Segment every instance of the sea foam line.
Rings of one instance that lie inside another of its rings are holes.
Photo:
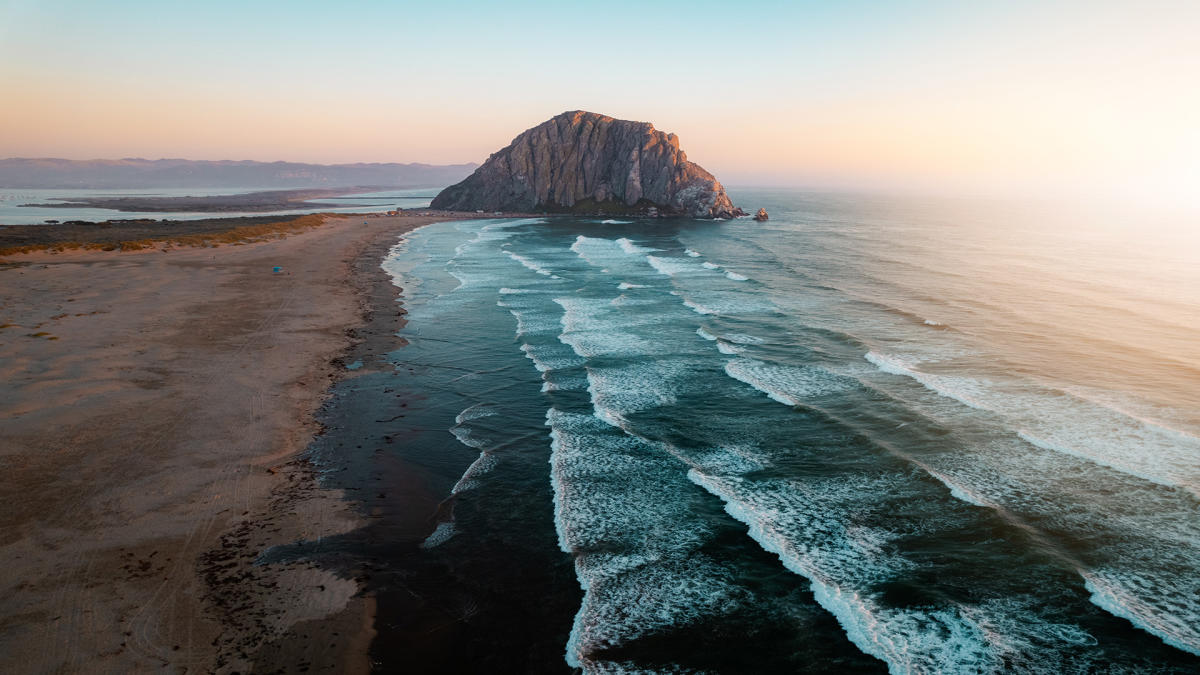
[[[540,275],[547,276],[553,279],[557,279],[561,278],[556,275],[550,270],[540,265],[534,261],[522,255],[515,253],[508,249],[504,249],[504,253],[512,259],[528,269],[535,272]]]
[[[1195,584],[1178,587],[1162,578],[1153,579],[1157,571],[1135,565],[1129,569],[1105,571],[1089,569],[1087,565],[1047,543],[1047,548],[1057,551],[1083,578],[1092,603],[1110,614],[1123,618],[1174,647],[1200,656],[1200,605],[1190,599],[1195,597]],[[1145,470],[1149,465],[1135,466],[1119,457],[1110,457],[1096,451],[1082,451],[1072,445],[1051,441],[1026,429],[1012,427],[1004,411],[987,405],[978,397],[972,397],[973,407],[993,412],[1005,418],[1007,431],[1014,434],[1030,446],[1049,451],[1053,455],[1071,457],[1158,485],[1183,489],[1196,494],[1188,485],[1179,485],[1152,471]],[[952,495],[965,502],[994,509],[1006,514],[1011,507],[1005,501],[982,496],[978,481],[967,481],[972,487],[921,464],[924,470],[950,488]],[[943,391],[936,376],[928,376],[929,382],[913,377],[935,393],[959,401],[961,391]],[[880,369],[911,377],[910,368]],[[1186,551],[1195,539],[1174,542]],[[1087,412],[1081,412],[1082,420],[1071,420],[1077,423],[1087,423]],[[1038,409],[1039,415],[1054,414],[1053,410]],[[1121,566],[1121,559],[1115,559],[1109,565]],[[1022,518],[1016,524],[1027,527]],[[894,365],[885,359],[880,359],[884,364]],[[1158,431],[1147,425],[1147,431]]]
[[[933,392],[952,399],[977,410],[990,410],[987,406],[959,389],[947,385],[943,378],[918,371],[910,364],[898,358],[881,354],[874,351],[869,351],[864,358],[878,367],[881,371],[897,375],[905,376],[915,380]]]
[[[646,261],[657,271],[663,275],[673,277],[680,273],[689,271],[691,265],[683,259],[646,255]]]
[[[625,254],[634,255],[645,254],[658,251],[659,249],[641,246],[636,244],[627,238],[622,237],[616,240],[617,244]]]
[[[551,428],[551,477],[555,498],[555,526],[561,548],[573,555],[576,575],[585,595],[574,620],[564,656],[569,664],[590,673],[620,672],[613,663],[592,655],[669,627],[683,626],[694,620],[718,618],[735,606],[740,595],[727,580],[728,572],[698,551],[711,535],[708,525],[691,517],[682,493],[693,494],[687,481],[676,470],[673,458],[654,452],[654,446],[637,437],[613,431],[592,416],[549,409],[546,424]]]
[[[1200,655],[1200,630],[1195,623],[1182,620],[1172,616],[1156,612],[1139,598],[1130,594],[1117,584],[1110,583],[1094,572],[1080,571],[1085,580],[1085,586],[1091,594],[1090,601],[1113,615],[1121,617],[1129,621],[1139,628],[1157,636],[1167,644],[1192,654]]]
[[[765,394],[770,398],[785,405],[794,406],[802,406],[806,398],[826,395],[844,391],[852,386],[849,379],[814,366],[786,366],[771,364],[748,358],[742,357],[733,359],[726,363],[724,370],[729,377],[742,382]]]
[[[1031,393],[1027,395],[1014,394],[996,390],[989,382],[966,377],[927,374],[902,359],[870,351],[864,357],[884,372],[904,376],[916,381],[932,392],[978,410],[996,415],[1003,423],[1005,429],[1036,448],[1069,456],[1162,486],[1183,489],[1200,498],[1200,440],[1170,433],[1123,415],[1097,414],[1097,409],[1113,413],[1110,407],[1097,406],[1088,400],[1072,397],[1079,405],[1066,406],[1062,400]],[[1099,434],[1095,430],[1108,427],[1109,431]]]
[[[705,474],[695,469],[689,469],[687,478],[723,501],[727,514],[747,526],[749,536],[765,550],[776,555],[787,570],[807,579],[817,602],[834,616],[851,642],[864,652],[885,662],[893,675],[928,672],[934,667],[953,670],[956,665],[968,672],[997,670],[1000,665],[979,625],[956,609],[929,610],[917,613],[883,609],[859,592],[843,588],[823,572],[819,563],[774,528],[769,519],[752,505],[742,503],[726,485],[729,480]],[[955,657],[964,661],[956,664]]]

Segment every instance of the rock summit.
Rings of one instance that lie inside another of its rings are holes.
[[[441,191],[431,204],[431,208],[451,210],[534,211],[727,218],[747,215],[732,204],[722,185],[710,173],[686,158],[676,135],[657,131],[651,123],[620,120],[591,112],[573,111],[561,114],[518,135],[508,146],[491,155],[488,160],[466,179]]]

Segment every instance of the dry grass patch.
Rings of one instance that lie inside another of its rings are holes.
[[[62,252],[70,250],[135,251],[159,247],[218,247],[223,244],[238,245],[281,238],[315,228],[324,223],[327,216],[323,214],[310,214],[283,221],[234,227],[226,231],[213,233],[173,235],[115,242],[88,242],[68,241],[5,247],[0,249],[0,256],[13,255],[41,251]]]

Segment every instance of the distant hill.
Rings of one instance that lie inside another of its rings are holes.
[[[357,186],[416,187],[442,187],[462,180],[476,168],[476,164],[443,165],[384,163],[362,163],[329,165],[283,162],[234,161],[202,161],[179,159],[148,160],[139,158],[108,160],[84,160],[11,158],[0,160],[0,188],[105,188],[230,187],[293,188]]]

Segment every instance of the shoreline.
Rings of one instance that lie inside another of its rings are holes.
[[[37,671],[93,669],[117,672],[161,667],[222,672],[280,668],[366,672],[373,627],[373,601],[360,593],[363,581],[340,577],[310,562],[265,560],[267,551],[351,532],[364,518],[340,490],[321,488],[305,451],[321,431],[316,415],[336,383],[359,373],[342,367],[350,353],[394,349],[403,312],[373,317],[384,293],[393,302],[400,291],[378,264],[403,233],[434,222],[480,218],[480,213],[435,213],[424,216],[328,218],[324,225],[282,238],[239,246],[125,252],[77,251],[12,255],[0,269],[0,413],[8,446],[0,456],[9,469],[2,496],[13,507],[0,518],[0,557],[9,571],[0,617],[0,650],[6,670]],[[308,639],[318,624],[323,627],[319,646]]]

